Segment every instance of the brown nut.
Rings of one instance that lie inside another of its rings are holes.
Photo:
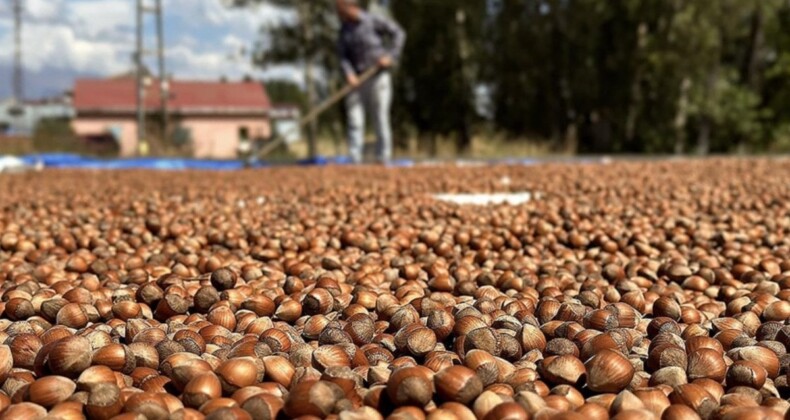
[[[587,372],[587,386],[590,390],[598,392],[618,392],[626,388],[629,384],[634,376],[635,370],[627,358],[620,353],[612,350],[604,349],[595,355],[584,364]]]
[[[310,416],[325,417],[334,411],[336,405],[344,396],[342,389],[335,384],[324,381],[306,381],[298,384],[291,389],[285,402],[284,409],[285,414],[291,417]]]
[[[433,372],[426,368],[419,366],[396,369],[388,380],[386,390],[391,402],[397,406],[407,405],[424,406],[431,400],[434,390]]]
[[[477,376],[473,370],[463,366],[452,366],[439,371],[434,376],[434,383],[436,391],[439,397],[448,402],[457,402],[465,405],[470,403],[476,399],[478,395],[483,392],[483,383]]]
[[[541,364],[542,369],[541,371],[542,375],[548,382],[559,385],[567,384],[568,385],[575,385],[584,381],[586,374],[586,370],[585,366],[576,356],[570,355],[564,355],[560,356],[551,356],[543,360]]]
[[[27,390],[28,400],[31,402],[47,408],[51,407],[59,403],[67,400],[76,391],[76,385],[71,379],[61,376],[47,376],[37,380],[31,384]]]
[[[747,386],[760,390],[766,382],[767,374],[766,368],[754,362],[747,360],[740,360],[733,363],[729,368],[727,372],[726,378],[728,386]]]
[[[222,397],[222,386],[220,381],[214,373],[203,373],[191,379],[185,387],[182,397],[185,406],[193,408],[198,408],[202,405],[210,400]]]

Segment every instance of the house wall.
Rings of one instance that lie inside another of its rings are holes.
[[[178,124],[190,132],[193,148],[193,157],[202,158],[233,159],[237,157],[237,150],[239,143],[239,132],[242,127],[246,127],[251,139],[270,136],[271,128],[269,120],[264,117],[204,117],[183,117]],[[77,117],[72,122],[73,130],[79,135],[87,135],[105,133],[109,131],[111,127],[117,127],[120,134],[120,155],[126,157],[135,155],[137,151],[136,128],[136,122],[134,118],[114,117]]]
[[[193,147],[194,157],[201,158],[231,159],[237,157],[237,150],[239,143],[239,132],[242,127],[246,127],[250,139],[261,137],[269,137],[271,130],[269,119],[263,117],[251,118],[217,117],[184,117],[179,124],[190,131]]]
[[[124,157],[133,156],[137,153],[137,142],[136,138],[137,134],[136,126],[136,122],[133,118],[115,117],[84,117],[80,116],[72,120],[72,128],[77,135],[95,135],[110,132],[113,127],[117,128],[117,133],[120,133],[120,156]]]

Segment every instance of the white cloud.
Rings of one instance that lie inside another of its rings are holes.
[[[70,27],[74,28],[80,35],[90,38],[105,37],[114,37],[124,30],[130,34],[136,23],[133,2],[128,0],[105,0],[99,3],[91,1],[78,1],[70,2],[67,7],[67,19]]]
[[[239,37],[232,34],[228,34],[223,37],[222,42],[223,46],[232,49],[239,49],[248,45],[249,43]]]
[[[134,30],[135,21],[134,0],[26,0],[23,28],[24,65],[28,72],[65,71],[71,74],[107,76],[130,70],[135,37]],[[222,0],[163,0],[165,23],[170,28],[166,40],[168,72],[180,78],[215,79],[223,76],[234,79],[246,76],[287,78],[298,82],[301,76],[292,66],[281,66],[260,70],[250,63],[249,53],[259,37],[261,25],[273,25],[294,20],[294,14],[287,9],[264,5],[248,9],[225,8]],[[7,1],[0,0],[0,45],[12,46],[13,28],[12,15]],[[13,48],[0,48],[0,66],[10,66],[13,60]],[[36,86],[27,86],[27,91],[36,93]]]
[[[195,26],[207,24],[218,27],[231,26],[237,31],[248,33],[256,33],[262,25],[274,25],[284,22],[292,21],[295,16],[292,10],[264,3],[251,6],[247,8],[238,8],[226,7],[223,0],[164,0],[163,8],[169,13],[173,11],[187,10],[191,11],[190,16],[197,15],[201,18],[194,20]]]
[[[176,71],[176,77],[199,78],[210,75],[218,77],[221,75],[223,70],[228,68],[226,61],[226,57],[219,53],[215,52],[196,52],[194,49],[181,46],[177,46],[168,49],[168,64]]]
[[[23,3],[26,17],[36,21],[49,21],[58,19],[61,14],[63,4],[63,0],[28,0]]]
[[[50,25],[35,23],[23,26],[22,37],[28,47],[24,48],[23,62],[26,69],[36,71],[49,67],[74,70],[81,73],[91,73],[110,74],[122,71],[129,67],[129,58],[131,49],[105,41],[92,41],[78,36],[74,29],[66,25]],[[13,49],[1,49],[0,54],[0,63],[10,63],[12,59]],[[11,45],[11,33],[6,33],[0,40],[0,44]],[[30,43],[35,47],[29,47]]]
[[[186,79],[217,79],[221,77],[226,77],[232,80],[237,80],[249,75],[255,78],[269,79],[273,78],[289,80],[301,84],[302,80],[302,73],[293,66],[287,65],[273,66],[264,70],[255,67],[247,58],[230,56],[219,52],[205,52],[197,53],[192,49],[180,46],[168,50],[168,67],[174,70],[175,76]]]

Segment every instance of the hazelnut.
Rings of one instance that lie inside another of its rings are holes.
[[[60,340],[44,347],[49,347],[48,351],[41,350],[40,354],[45,353],[44,357],[48,368],[53,374],[69,377],[75,377],[89,367],[92,359],[90,342],[85,338],[77,336],[72,336]]]
[[[527,420],[529,417],[525,410],[518,404],[514,402],[505,402],[494,407],[484,418],[484,420],[495,420],[499,419],[506,420]]]
[[[464,366],[452,366],[437,372],[433,379],[436,391],[439,397],[448,402],[457,402],[465,405],[470,403],[476,399],[479,394],[483,392],[483,383],[476,375],[474,371]]]
[[[418,357],[423,356],[433,349],[436,345],[437,341],[436,336],[433,331],[417,323],[415,323],[401,329],[395,336],[395,345],[399,350]]]
[[[293,377],[295,372],[295,369],[287,359],[281,356],[267,356],[263,358],[265,369],[265,379],[268,381],[272,381],[284,386],[290,386]]]
[[[712,349],[702,348],[689,355],[688,360],[687,375],[690,380],[702,378],[708,378],[718,382],[723,381],[727,371],[727,367],[722,355],[718,352]]]
[[[110,344],[100,348],[93,352],[92,361],[93,365],[101,365],[106,366],[115,371],[121,372],[126,374],[130,374],[136,366],[136,359],[134,355],[127,346],[120,344]]]
[[[101,383],[94,385],[91,389],[85,409],[90,418],[103,419],[109,419],[119,415],[123,408],[123,403],[120,390],[117,385],[110,383]]]
[[[618,392],[628,386],[636,371],[627,358],[620,353],[612,350],[604,349],[595,355],[584,364],[587,372],[587,388],[593,391],[600,392]]]
[[[222,384],[222,391],[228,396],[240,388],[252,385],[259,381],[258,368],[252,359],[242,358],[237,359],[231,359],[224,362],[216,369],[217,376]]]
[[[251,414],[255,419],[270,420],[276,420],[284,405],[283,399],[264,393],[250,397],[241,404],[241,408]]]
[[[744,360],[753,362],[765,368],[769,378],[774,379],[779,375],[779,369],[780,365],[779,360],[775,353],[768,348],[757,346],[748,346],[744,347],[738,348],[727,353],[735,361]]]
[[[43,346],[42,341],[35,334],[20,334],[8,339],[7,343],[13,357],[13,367],[30,370],[34,370],[35,361],[37,354]]]
[[[101,383],[108,383],[115,384],[117,381],[115,374],[109,367],[99,365],[101,366],[92,366],[88,368],[80,374],[77,380],[77,388],[83,391],[89,391],[94,386]]]
[[[66,400],[73,394],[76,389],[76,384],[68,378],[61,376],[47,376],[37,380],[29,385],[27,392],[29,401],[44,407],[48,408]]]
[[[473,350],[465,355],[464,365],[474,371],[485,387],[497,381],[499,377],[499,365],[494,357],[489,353],[482,350]]]
[[[760,390],[765,383],[767,375],[766,369],[762,366],[754,362],[747,360],[740,360],[735,362],[730,366],[726,376],[728,386],[748,386]]]
[[[37,404],[28,402],[19,403],[10,405],[2,414],[2,418],[7,419],[36,419],[45,417],[47,414],[47,410],[43,407]]]
[[[325,417],[333,412],[337,403],[343,398],[344,394],[341,388],[335,384],[324,381],[306,381],[298,384],[291,389],[285,402],[284,409],[285,414],[291,417],[310,416]]]
[[[718,406],[718,402],[706,391],[701,386],[693,384],[684,384],[675,388],[669,396],[671,404],[682,404],[694,410],[702,418],[708,418]],[[664,415],[668,415],[665,411]]]
[[[203,373],[192,378],[184,388],[182,399],[184,403],[187,407],[198,408],[202,405],[210,400],[222,397],[222,386],[220,381],[214,373]]]
[[[237,279],[236,273],[228,268],[223,268],[218,269],[211,273],[210,280],[213,287],[217,290],[221,291],[233,288],[236,283]]]
[[[643,388],[633,391],[634,396],[640,399],[646,409],[650,411],[658,418],[660,418],[664,412],[671,404],[666,394],[658,388]]]
[[[406,367],[394,370],[387,383],[387,394],[392,402],[397,406],[406,405],[424,406],[431,400],[434,389],[433,373],[429,369],[422,367],[417,366],[413,367]]]
[[[563,384],[574,385],[582,381],[587,372],[585,366],[576,356],[570,355],[563,355],[561,356],[550,356],[542,361],[542,376],[549,382],[556,384]]]
[[[473,411],[477,419],[484,418],[496,407],[510,400],[510,399],[490,391],[483,391],[475,400],[473,404]]]

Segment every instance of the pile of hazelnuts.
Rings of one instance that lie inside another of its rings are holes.
[[[223,173],[122,171],[98,172],[58,170],[0,177],[0,419],[286,419],[587,419],[790,419],[790,162],[769,159],[722,159],[663,162],[470,166],[276,168]],[[526,192],[538,198],[525,203],[465,205],[438,200],[434,194]]]

